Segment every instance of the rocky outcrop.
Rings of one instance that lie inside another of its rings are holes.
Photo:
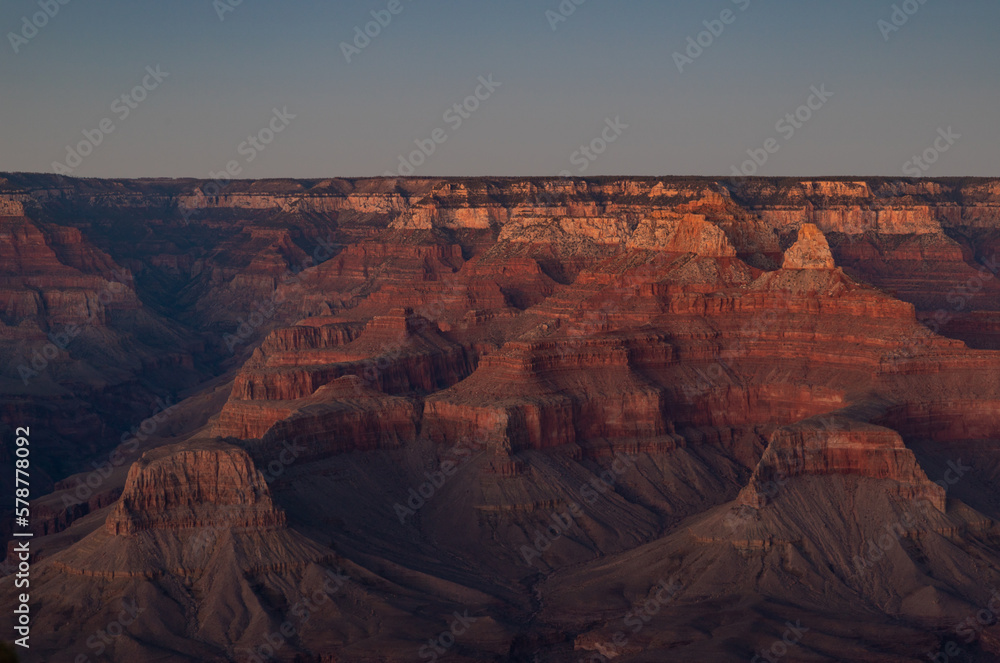
[[[663,413],[665,394],[641,376],[643,372],[662,369],[674,360],[673,350],[661,334],[576,338],[555,334],[549,339],[508,343],[503,350],[485,357],[474,374],[457,386],[427,399],[424,412],[425,430],[433,439],[454,440],[471,437],[491,440],[504,449],[545,448],[605,439],[631,439],[663,436],[673,432]]]
[[[653,217],[643,220],[636,229],[628,244],[630,248],[650,249],[680,253],[692,253],[702,256],[715,258],[736,257],[736,251],[723,230],[718,226],[707,221],[704,215],[688,214],[679,218],[663,217],[659,218]]]
[[[131,467],[123,494],[108,517],[105,526],[108,533],[118,536],[125,536],[152,529],[178,530],[219,525],[220,515],[224,516],[226,526],[263,529],[285,526],[285,515],[272,502],[266,482],[247,453],[239,448],[213,443],[206,443],[191,447],[176,449],[169,447],[146,453]]]
[[[271,426],[251,448],[262,466],[267,466],[273,457],[281,460],[283,451],[290,448],[296,461],[307,461],[347,452],[397,448],[416,440],[418,419],[415,405],[408,399],[388,396],[365,385],[361,378],[352,375],[340,378],[318,389],[310,398],[297,402],[297,409]]]
[[[782,269],[832,269],[836,266],[828,243],[822,232],[812,223],[801,225],[798,231],[798,240],[785,254]]]
[[[135,292],[131,271],[120,267],[107,256],[88,243],[77,229],[37,224],[24,217],[0,217],[0,296],[5,304],[2,317],[12,324],[33,320],[44,330],[63,325],[108,325],[110,311],[136,311],[140,306]]]
[[[300,399],[312,397],[321,388],[344,376],[354,376],[359,379],[349,384],[397,394],[429,393],[453,384],[469,374],[471,367],[467,350],[445,338],[426,318],[415,315],[411,309],[393,309],[389,314],[374,317],[353,341],[344,345],[323,343],[322,337],[311,336],[323,347],[282,350],[282,332],[264,344],[271,352],[260,351],[237,376],[230,399],[221,413],[215,429],[218,435],[250,438],[262,436],[273,424],[300,408]],[[337,333],[332,340],[339,341],[342,337]]]
[[[891,480],[894,494],[902,501],[924,500],[941,512],[945,512],[945,488],[932,482],[918,465],[913,453],[905,444],[899,433],[891,429],[834,415],[813,418],[779,429],[772,434],[770,442],[747,487],[741,492],[738,503],[762,507],[776,487],[797,476],[845,475]]]

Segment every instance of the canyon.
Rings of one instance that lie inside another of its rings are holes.
[[[405,178],[234,181],[209,196],[202,180],[93,180],[13,173],[0,175],[0,485],[12,488],[14,427],[32,427],[33,639],[26,661],[413,661],[750,661],[797,627],[782,661],[920,661],[958,645],[970,661],[1000,661],[1000,625],[981,623],[970,640],[957,626],[986,609],[1000,582],[1000,181],[987,179]],[[140,611],[115,637],[100,638],[128,604]],[[13,575],[0,578],[4,615],[14,609]]]

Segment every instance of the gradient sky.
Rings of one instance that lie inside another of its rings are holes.
[[[8,33],[22,31],[22,17],[40,12],[38,0],[5,0],[0,8],[0,171],[48,171],[106,117],[116,126],[72,173],[95,177],[206,177],[236,160],[242,177],[372,176],[393,169],[438,127],[448,137],[414,173],[419,176],[520,175],[727,175],[772,137],[778,146],[757,175],[903,175],[904,162],[932,147],[941,128],[961,135],[924,173],[928,176],[1000,176],[1000,38],[1000,3],[995,0],[927,0],[887,42],[877,24],[893,15],[892,0],[731,0],[635,1],[587,0],[553,31],[545,11],[558,11],[559,0],[399,0],[403,9],[349,64],[339,47],[390,0],[243,0],[220,20],[216,0],[71,0],[15,54]],[[728,8],[736,19],[681,74],[672,56]],[[122,121],[111,109],[112,102],[141,82],[147,66],[159,66],[171,75]],[[457,129],[444,120],[445,111],[475,91],[478,77],[491,74],[502,85]],[[834,95],[786,141],[775,124],[808,100],[811,86],[823,86]],[[251,163],[241,144],[268,124],[277,106],[297,116]],[[607,117],[629,126],[594,162],[573,153],[600,136]]]

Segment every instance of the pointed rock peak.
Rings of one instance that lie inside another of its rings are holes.
[[[805,223],[799,229],[797,242],[785,252],[783,269],[835,269],[835,263],[827,241],[824,235],[817,226],[811,223]]]

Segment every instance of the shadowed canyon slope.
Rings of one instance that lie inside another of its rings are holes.
[[[996,607],[1000,580],[1000,182],[993,180],[714,180],[701,178],[285,180],[215,184],[192,180],[79,180],[11,174],[0,179],[0,402],[6,427],[28,425],[45,495],[33,500],[35,630],[29,661],[373,661],[741,661],[765,651],[786,661],[919,661],[958,646],[968,661],[1000,661],[1000,627],[976,617]],[[10,615],[13,577],[4,577],[3,610]],[[8,433],[0,460],[13,463]]]

